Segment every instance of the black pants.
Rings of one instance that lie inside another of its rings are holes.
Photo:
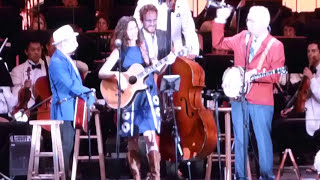
[[[64,158],[64,164],[66,175],[67,178],[69,170],[70,168],[71,160],[70,160],[73,150],[74,144],[75,130],[73,127],[73,121],[64,121],[64,123],[60,126],[62,142],[62,146]]]
[[[9,174],[9,144],[10,146],[9,140],[10,132],[11,132],[9,127],[8,129],[8,123],[0,123],[0,172],[1,172],[7,175]]]

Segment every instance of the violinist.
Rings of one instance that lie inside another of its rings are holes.
[[[5,63],[4,60],[0,60],[0,78],[1,76],[0,85],[0,117],[4,118],[8,120],[9,118],[10,113],[12,112],[13,108],[17,103],[17,98],[14,97],[12,93],[11,88],[13,86],[11,77],[9,72],[8,71]]]
[[[12,92],[15,97],[19,97],[19,92],[22,93],[20,89],[24,88],[27,90],[31,90],[33,85],[39,77],[44,76],[46,76],[46,71],[45,67],[44,62],[41,58],[42,48],[42,46],[39,40],[33,39],[28,42],[27,46],[24,51],[27,56],[27,60],[23,63],[15,67],[11,72],[11,76],[13,84]],[[35,104],[35,97],[34,97],[31,92],[31,96],[29,100],[26,100],[27,106],[29,108]],[[30,77],[29,79],[28,74],[27,70],[30,69]]]
[[[157,29],[164,30],[162,31],[167,31],[167,20],[171,20],[171,39],[176,52],[178,52],[185,47],[188,49],[188,53],[187,58],[194,59],[199,53],[199,44],[198,37],[195,30],[195,24],[193,19],[191,13],[190,9],[186,0],[138,0],[136,10],[135,8],[134,17],[136,18],[139,28],[141,28],[143,23],[139,22],[140,17],[139,11],[144,5],[151,4],[155,6],[158,10],[158,14],[162,14],[157,18]],[[168,19],[168,9],[171,9],[172,13],[171,14],[171,19]]]
[[[260,179],[274,179],[273,170],[273,147],[271,137],[271,125],[274,111],[273,90],[273,83],[279,83],[280,75],[275,74],[273,75],[264,77],[251,82],[252,86],[250,91],[245,95],[245,99],[241,102],[236,100],[231,100],[232,112],[232,118],[235,141],[235,173],[236,179],[246,179],[246,170],[244,165],[246,161],[244,154],[247,153],[248,141],[248,131],[246,129],[251,121],[257,142],[259,157]],[[230,16],[232,9],[228,7],[217,9],[216,16],[212,25],[212,43],[213,47],[218,49],[233,50],[234,54],[234,65],[246,68],[246,79],[252,75],[264,70],[269,71],[283,66],[285,61],[284,48],[282,43],[269,34],[268,28],[270,20],[270,14],[267,8],[262,6],[252,6],[249,11],[247,18],[247,29],[231,37],[224,37],[224,30],[227,19]]]
[[[0,83],[0,157],[1,161],[0,166],[0,172],[1,172],[5,174],[9,174],[9,148],[10,146],[9,137],[12,132],[11,133],[11,128],[9,128],[8,123],[11,119],[9,116],[13,108],[13,107],[16,103],[16,98],[14,98],[11,92],[12,81],[4,60],[0,59],[0,78],[1,76]]]
[[[317,78],[316,77],[316,73],[315,75],[311,72],[310,68],[314,71],[316,71],[316,67],[319,63],[317,57],[320,57],[319,42],[317,41],[312,41],[308,43],[307,52],[308,60],[310,67],[305,68],[302,75],[308,77],[306,78],[313,79],[309,77]],[[319,129],[320,125],[320,122],[314,121],[306,121],[306,125],[307,131],[309,135],[313,136],[314,132]],[[313,119],[310,117],[316,117],[315,115],[311,115],[315,113],[315,112],[310,113],[311,110],[316,108],[311,108],[314,103],[310,103],[311,99],[313,96],[308,95],[307,100],[305,104],[305,108],[308,110],[305,113],[306,119]],[[284,117],[296,117],[297,113],[295,113],[295,106],[293,105],[281,111],[281,116]],[[300,75],[298,74],[290,74],[290,78],[289,83],[300,84],[302,79]],[[297,104],[294,101],[293,104]],[[309,113],[308,111],[309,108]]]
[[[310,89],[308,93],[307,99],[305,103],[306,113],[306,128],[307,132],[310,136],[314,136],[316,131],[320,130],[320,46],[319,42],[313,42],[308,45],[308,58],[310,66],[310,68],[306,67],[304,70],[303,74],[310,79]],[[319,175],[320,172],[320,159],[319,157],[320,153],[318,152],[315,158],[314,165],[314,166],[317,171]],[[314,68],[313,72],[310,70]]]

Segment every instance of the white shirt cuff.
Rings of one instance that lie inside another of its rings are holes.
[[[220,18],[216,18],[213,20],[217,23],[225,24],[226,23],[226,19]]]

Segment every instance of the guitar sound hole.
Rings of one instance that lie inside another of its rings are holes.
[[[131,76],[129,79],[129,83],[131,84],[135,84],[137,82],[137,78],[135,76]]]

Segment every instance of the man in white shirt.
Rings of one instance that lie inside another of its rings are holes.
[[[183,48],[187,48],[188,52],[187,58],[194,59],[196,55],[199,55],[199,43],[197,35],[195,31],[195,25],[191,13],[190,9],[186,0],[176,0],[174,7],[174,12],[171,13],[171,39],[176,52],[180,52]],[[168,6],[166,2],[161,2],[164,0],[138,0],[136,10],[135,8],[134,16],[138,23],[139,28],[142,28],[142,23],[139,21],[140,19],[139,11],[141,7],[148,4],[152,4],[157,7],[159,16],[157,22],[157,29],[164,30],[162,31],[167,31],[167,24]]]
[[[1,76],[0,85],[0,117],[7,119],[9,119],[9,115],[13,108],[16,105],[17,101],[16,103],[17,98],[14,98],[11,91],[11,87],[13,86],[11,78],[6,65],[4,61],[0,59],[0,78]]]
[[[306,129],[309,135],[313,136],[315,131],[317,131],[320,127],[320,64],[320,56],[319,43],[315,42],[313,42],[308,45],[308,57],[310,68],[306,67],[304,70],[303,74],[310,79],[310,96],[307,100],[305,104],[306,110]],[[310,70],[313,69],[313,72]]]
[[[11,72],[11,76],[13,84],[12,92],[15,97],[17,98],[19,94],[19,90],[24,87],[29,87],[32,91],[32,87],[38,78],[42,76],[46,76],[46,71],[45,67],[44,62],[41,58],[42,48],[40,41],[36,40],[30,40],[24,52],[25,52],[28,58],[25,62],[15,67]],[[31,97],[29,101],[28,102],[28,108],[29,108],[35,104],[35,97],[34,97],[31,92]],[[30,68],[30,79],[29,79],[27,70]]]
[[[307,132],[310,136],[314,136],[316,131],[320,129],[320,43],[315,41],[308,44],[308,52],[307,52],[309,63],[309,69],[307,66],[304,70],[303,74],[310,79],[310,88],[308,98],[305,104],[306,112],[306,128]],[[318,152],[315,158],[314,165],[319,174],[320,172],[320,153]]]

